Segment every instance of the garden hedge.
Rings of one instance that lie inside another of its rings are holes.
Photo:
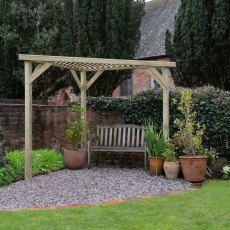
[[[230,92],[222,90],[209,86],[193,89],[193,107],[197,114],[196,118],[199,123],[206,125],[206,131],[203,140],[203,144],[207,147],[214,148],[222,155],[230,155]],[[162,90],[158,90],[150,89],[128,97],[90,97],[88,100],[88,105],[97,110],[117,110],[121,113],[124,123],[143,125],[150,121],[155,123],[160,126],[162,125],[162,115],[163,111],[162,100]],[[179,99],[180,97],[179,89],[170,92],[170,136],[176,131],[176,127],[173,123],[174,119],[181,116],[181,115],[177,108],[177,105],[172,102],[173,97]]]

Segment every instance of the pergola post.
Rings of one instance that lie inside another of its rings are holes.
[[[163,76],[166,82],[166,84],[163,88],[163,134],[166,139],[169,137],[169,70],[166,68],[162,68],[162,70]]]
[[[169,136],[169,88],[168,83],[169,85],[168,78],[168,69],[166,68],[162,68],[163,76],[154,68],[150,68],[146,70],[150,75],[152,78],[156,80],[163,90],[163,136],[167,139]]]
[[[84,112],[82,115],[82,120],[83,118],[86,122],[86,72],[84,71],[82,71],[80,75],[81,79],[81,106]]]
[[[30,83],[30,77],[32,74],[32,63],[28,61],[25,61],[25,180],[28,181],[32,179],[32,83]]]

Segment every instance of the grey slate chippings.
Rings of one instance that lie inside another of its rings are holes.
[[[6,186],[0,188],[0,209],[15,209],[22,208],[41,207],[62,205],[88,203],[97,203],[117,199],[131,199],[145,196],[184,190],[190,186],[190,184],[185,182],[181,179],[173,180],[169,180],[162,176],[155,177],[146,172],[142,169],[137,168],[133,169],[123,168],[99,167],[94,167],[90,169],[72,170],[67,169],[47,174],[33,177],[31,182],[21,181],[16,182],[10,185]]]

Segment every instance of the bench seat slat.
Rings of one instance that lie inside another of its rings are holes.
[[[91,146],[90,151],[107,152],[105,151],[110,152],[144,152],[145,150],[145,148],[137,147],[139,148],[135,147],[111,147],[107,146],[109,147],[103,146],[98,146],[96,147],[92,147]]]

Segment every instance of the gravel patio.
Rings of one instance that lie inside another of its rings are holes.
[[[110,200],[121,199],[132,199],[150,195],[155,195],[185,190],[192,185],[181,179],[173,180],[166,179],[164,176],[152,176],[141,168],[135,168],[101,167],[94,167],[90,169],[72,170],[65,169],[55,172],[49,174],[41,175],[33,177],[31,182],[27,182],[23,180],[0,188],[0,195],[1,199],[0,206],[0,210],[39,207],[57,206],[73,204],[100,203]]]

